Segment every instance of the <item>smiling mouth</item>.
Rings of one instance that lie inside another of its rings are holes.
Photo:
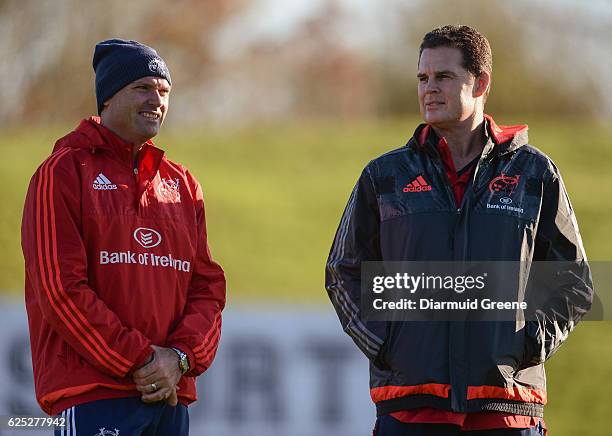
[[[161,118],[160,114],[154,112],[150,112],[144,111],[145,112],[140,112],[139,114],[148,119],[153,120],[158,120]]]
[[[429,108],[433,107],[437,107],[445,104],[442,102],[430,102],[425,104],[425,106]]]

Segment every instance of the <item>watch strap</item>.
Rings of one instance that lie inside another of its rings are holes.
[[[172,347],[172,349],[176,352],[179,357],[179,367],[181,371],[182,374],[186,373],[189,369],[189,364],[187,356],[187,354],[180,350],[176,348]]]

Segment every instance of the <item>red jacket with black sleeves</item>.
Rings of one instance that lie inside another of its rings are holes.
[[[209,367],[216,353],[221,327],[221,312],[225,304],[225,280],[223,270],[212,260],[207,243],[203,197],[200,185],[184,167],[170,161],[149,141],[141,148],[137,162],[133,162],[131,146],[100,124],[99,117],[81,121],[77,129],[57,141],[53,153],[38,169],[31,180],[24,208],[22,240],[26,274],[25,289],[37,400],[45,413],[54,414],[74,405],[102,399],[138,396],[131,374],[151,356],[152,344],[180,349],[188,355],[190,370],[180,380],[177,393],[180,403],[188,404],[196,400],[195,378]]]

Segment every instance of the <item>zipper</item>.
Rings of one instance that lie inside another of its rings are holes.
[[[467,388],[463,387],[456,390],[454,387],[456,384],[460,386],[466,385],[462,372],[454,365],[454,361],[461,362],[464,358],[462,351],[465,345],[461,325],[451,322],[447,322],[449,338],[448,351],[449,363],[451,364],[450,373],[450,381],[452,386],[450,396],[451,406],[453,410],[460,411],[466,411]],[[457,260],[456,251],[457,247],[456,242],[463,210],[462,207],[463,203],[457,207],[455,197],[449,179],[443,166],[437,149],[427,148],[426,150],[438,175],[444,183],[447,194],[447,198],[455,211],[455,221],[450,243],[453,260]]]
[[[464,242],[462,255],[460,259],[467,262],[469,253],[469,217],[471,209],[472,198],[481,188],[480,184],[482,182],[479,177],[480,175],[484,174],[489,164],[489,157],[495,145],[490,139],[489,139],[485,145],[481,157],[476,166],[472,180],[472,188],[465,191],[462,203],[462,207],[465,212],[463,227]]]
[[[469,222],[472,199],[476,192],[480,176],[484,173],[488,165],[488,159],[489,153],[484,153],[485,149],[490,152],[489,142],[483,148],[483,153],[476,166],[472,180],[472,189],[466,189],[461,203],[456,210],[456,220],[454,229],[452,245],[453,251],[453,259],[462,262],[467,261],[469,253]],[[454,410],[461,411],[465,411],[467,406],[467,381],[465,373],[468,369],[461,367],[465,361],[465,346],[464,327],[463,322],[454,324],[449,322],[449,336],[450,340],[449,347],[449,360],[452,365],[455,360],[457,364],[451,374],[451,382],[456,389],[451,389],[451,406]],[[461,253],[456,253],[457,249],[455,241],[460,237],[461,249]],[[450,188],[450,182],[446,185]]]
[[[477,176],[479,175],[481,167],[484,170],[488,167],[489,163],[489,157],[495,146],[495,144],[489,139],[485,145],[483,150],[483,154],[479,160],[475,169],[473,178],[472,183],[472,191],[475,192],[480,188],[480,183],[477,183]]]
[[[138,195],[139,191],[139,183],[138,176],[139,172],[138,167],[138,161],[134,159],[133,169],[132,169],[135,186],[135,191],[134,196],[135,194],[136,212],[138,216],[142,216],[142,205],[140,199]]]
[[[462,210],[461,205],[457,207],[454,193],[452,189],[451,184],[445,169],[443,166],[439,153],[437,149],[429,149],[428,151],[439,177],[443,180],[448,199],[450,203],[455,209],[455,227],[450,244],[453,254],[453,259],[455,259],[456,238],[457,232],[457,226],[460,221],[460,217]]]
[[[433,157],[433,162],[438,174],[444,181],[445,188],[451,205],[456,207],[456,203],[454,193],[452,190],[450,182],[446,173],[446,171],[442,164],[440,156],[436,148],[430,151],[430,156]],[[456,209],[457,213],[460,213],[461,208]]]
[[[140,188],[139,179],[138,161],[134,161],[134,166],[132,172],[133,172],[136,192],[135,193],[136,197],[135,199],[137,206],[137,215],[142,216],[144,210],[148,205],[148,198],[146,193],[148,188],[151,181],[147,180],[144,185],[142,193],[138,196]]]

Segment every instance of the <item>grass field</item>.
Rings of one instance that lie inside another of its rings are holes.
[[[327,304],[323,283],[324,262],[346,200],[361,169],[372,157],[404,144],[418,122],[413,119],[355,123],[327,123],[277,124],[224,131],[216,129],[165,132],[156,142],[167,151],[170,158],[186,164],[202,183],[205,192],[210,243],[213,254],[227,271],[230,302],[278,301],[299,304]],[[529,121],[531,142],[553,158],[561,170],[578,218],[585,246],[591,259],[612,259],[612,237],[610,225],[612,213],[611,130],[577,121],[513,120],[500,118],[497,122]],[[590,321],[581,325],[549,365],[549,405],[546,416],[553,435],[608,435],[609,404],[607,390],[612,387],[612,324]],[[2,187],[0,219],[0,290],[21,293],[23,278],[22,258],[19,242],[19,229],[23,200],[29,179],[36,167],[48,154],[55,139],[69,128],[63,127],[5,133],[0,139],[0,182]]]

